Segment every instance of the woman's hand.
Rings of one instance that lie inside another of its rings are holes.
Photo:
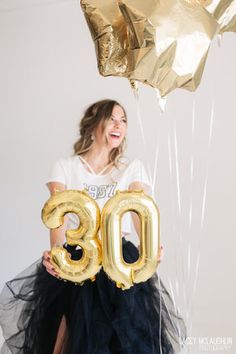
[[[50,259],[51,261],[50,251],[44,251],[43,254],[43,264],[45,267],[47,271],[47,272],[56,277],[58,277],[58,273],[56,272],[54,266],[51,264]]]
[[[163,261],[164,254],[164,250],[162,245],[161,245],[158,253],[158,257],[157,260],[158,258],[158,263],[161,263],[162,259]]]

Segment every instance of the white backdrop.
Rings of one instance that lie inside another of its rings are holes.
[[[158,107],[154,89],[142,86],[140,90],[140,104],[146,142],[146,148],[142,142],[134,97],[127,80],[119,78],[102,78],[97,71],[94,47],[78,1],[0,0],[0,78],[1,146],[1,246],[0,253],[1,285],[40,257],[43,250],[48,248],[48,232],[41,222],[41,209],[48,196],[44,183],[53,160],[71,155],[73,144],[78,135],[78,123],[84,109],[89,104],[101,98],[115,98],[127,108],[129,122],[128,155],[140,157],[153,172],[156,144],[159,143],[159,153],[155,194],[161,213],[161,237],[166,252],[159,272],[167,286],[173,287],[174,295],[189,325],[192,321],[191,339],[229,337],[235,342],[235,305],[236,291],[234,270],[235,266],[235,196],[236,164],[235,151],[236,147],[235,98],[236,63],[235,34],[225,34],[220,49],[215,40],[211,48],[201,84],[196,93],[178,90],[169,95],[165,112],[162,116]],[[178,217],[174,129],[175,125],[179,167],[181,215]],[[201,210],[205,177],[208,168],[208,177],[204,221],[201,229]],[[211,147],[207,148],[212,106],[214,113]],[[172,178],[170,178],[168,154],[168,131],[170,135],[170,146],[172,153]],[[199,353],[203,350],[199,345],[188,344],[189,353]],[[193,182],[190,184],[190,156],[194,156]],[[191,196],[193,201],[192,224],[188,226],[188,219]],[[195,109],[195,132],[192,139],[191,131],[194,105]],[[198,258],[199,268],[195,295],[193,291]],[[227,352],[235,353],[234,342]],[[214,353],[222,352],[219,347]]]

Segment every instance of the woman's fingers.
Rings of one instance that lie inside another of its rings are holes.
[[[44,250],[43,255],[44,260],[50,260],[50,251],[45,251]]]
[[[50,252],[48,251],[44,251],[43,254],[43,262],[42,262],[45,267],[47,272],[56,277],[58,277],[58,273],[56,272],[54,267],[52,263],[51,265],[50,259],[51,261]]]
[[[58,276],[58,273],[56,272],[54,267],[50,262],[43,260],[43,264],[45,267],[48,273],[49,273],[54,276]]]
[[[43,254],[43,262],[42,262],[45,267],[47,272],[56,277],[59,279],[62,279],[59,276],[59,275],[58,271],[57,273],[53,265],[50,261],[51,261],[51,258],[50,251],[44,251]],[[71,255],[69,252],[68,254],[71,259]]]
[[[162,245],[159,250],[158,257],[158,263],[159,263],[163,260],[164,254],[164,250]]]

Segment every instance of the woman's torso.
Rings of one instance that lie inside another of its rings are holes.
[[[81,190],[86,190],[91,197],[96,201],[101,211],[107,201],[114,196],[117,190],[128,190],[131,183],[134,182],[141,182],[146,184],[150,184],[143,165],[140,160],[133,160],[131,163],[127,158],[123,158],[119,163],[118,166],[115,166],[106,173],[102,174],[98,174],[88,171],[87,167],[82,158],[78,155],[59,160],[54,166],[50,176],[47,182],[60,182],[66,185],[66,189]],[[127,234],[131,232],[131,217],[130,213],[125,213],[122,218],[122,234]],[[79,224],[79,220],[76,215],[70,213],[68,219],[68,228],[71,229],[77,228]]]

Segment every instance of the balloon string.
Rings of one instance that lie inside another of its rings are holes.
[[[177,307],[176,300],[173,288],[172,282],[170,278],[168,276],[168,281],[170,289],[171,295],[171,297],[173,301],[175,312],[176,313],[178,312]]]
[[[191,274],[191,269],[193,265],[192,242],[190,239],[187,248],[187,259],[186,257],[187,267],[182,269],[186,260],[182,257],[180,257],[185,261],[181,263],[181,272],[183,275],[183,285],[182,289],[183,293],[183,299],[186,306],[186,323],[188,328],[192,329],[193,299],[195,295],[199,270],[200,256],[200,252],[198,253],[196,261],[195,269],[193,272],[193,279],[192,296],[186,296],[186,276],[189,282]],[[176,129],[176,125],[174,123],[172,135],[168,134],[167,140],[168,144],[169,165],[170,177],[172,180],[173,176],[172,150],[174,155],[176,185],[177,187],[177,201],[180,221],[181,219],[181,204],[182,206],[181,196],[179,168],[178,143]],[[193,194],[194,168],[195,164],[194,159],[194,152],[192,147],[192,152],[190,160],[190,174],[191,188],[189,214],[189,231],[192,227],[193,201]],[[202,204],[200,212],[201,221],[200,225],[202,230],[204,223],[206,201],[206,197],[208,177],[208,164],[206,167],[206,175],[204,181],[204,185],[202,197]],[[210,124],[207,151],[209,154],[212,139],[214,115],[214,103],[212,103],[211,110]],[[196,116],[195,111],[195,100],[193,104],[191,133],[192,137],[192,145],[194,144],[195,136],[195,120]],[[179,294],[179,284],[178,279],[179,274],[176,268],[175,290],[178,297]],[[181,229],[181,225],[180,223],[179,237],[180,245],[179,249],[181,254],[183,253],[182,244],[183,239]],[[174,294],[172,284],[171,286],[172,297]],[[187,274],[185,275],[185,269],[187,268]],[[173,148],[172,145],[172,137],[173,139]]]
[[[146,141],[144,133],[143,124],[140,111],[140,102],[139,93],[138,89],[133,89],[133,91],[135,99],[136,105],[136,109],[138,120],[140,130],[143,144],[144,152],[146,156],[147,154],[147,148]],[[148,160],[147,158],[147,162],[148,176],[151,184],[153,187],[153,182],[152,177],[150,165]],[[142,171],[141,172],[142,174]]]
[[[168,154],[170,179],[172,188],[171,189],[171,205],[172,215],[174,215],[174,211],[175,207],[174,207],[173,178],[173,171],[172,152],[171,143],[170,130],[170,126],[168,126],[167,133]],[[171,279],[169,277],[168,279],[171,295],[172,300],[173,300],[175,312],[178,313],[178,312],[174,290]],[[179,292],[178,279],[178,267],[176,267],[175,287],[176,294],[178,297]],[[169,219],[172,221],[172,226],[171,228],[173,233],[174,233],[176,229],[174,226],[173,221],[173,217]],[[175,263],[177,266],[180,262],[177,260],[177,256],[176,252],[174,256],[175,258]]]
[[[196,111],[195,98],[193,102],[192,115],[191,136],[191,146],[192,144],[190,163],[190,195],[189,216],[189,231],[191,237],[191,235],[192,218],[193,208],[193,187],[194,167],[194,149],[193,149],[195,137],[195,125]],[[188,281],[190,280],[191,270],[191,238],[190,238],[188,243],[187,262],[187,275]],[[191,322],[190,312],[191,312],[189,307],[189,310],[189,312],[187,308],[187,313],[189,321]],[[190,305],[191,301],[189,301]],[[188,307],[190,306],[189,304]]]
[[[164,305],[169,317],[170,321],[178,336],[180,340],[181,338],[181,332],[178,322],[176,325],[174,322],[170,313],[167,305],[165,301],[164,297],[160,297],[160,303],[161,311],[163,306],[162,301]],[[158,143],[159,139],[157,139],[157,142],[155,156],[155,160],[153,176],[153,190],[156,181],[157,175],[157,166],[159,154],[159,145]],[[167,132],[168,136],[167,140],[168,144],[169,164],[170,174],[171,179],[172,177],[172,166],[171,149],[171,145],[169,131]],[[170,282],[172,296],[174,304],[175,313],[178,314],[178,311],[172,285],[170,279],[169,280],[169,284]],[[178,278],[176,275],[175,281],[176,293],[179,294],[179,283]],[[160,280],[158,277],[160,295],[161,293],[161,289]],[[177,154],[177,172],[178,170],[178,163],[179,165],[178,156],[178,151]],[[176,148],[175,152],[177,149],[177,139],[175,139],[176,145],[175,144]],[[164,110],[162,110],[161,115],[163,115]],[[161,331],[160,333],[159,338],[161,338]],[[180,232],[181,238],[182,240],[182,235]],[[185,295],[185,300],[186,298],[186,293]],[[161,347],[160,345],[160,349],[161,351]],[[179,178],[178,181],[179,183]],[[160,329],[161,330],[161,326]]]
[[[160,354],[162,354],[162,341],[161,337],[162,338],[161,334],[162,328],[162,291],[161,289],[160,278],[158,274],[158,285],[160,297],[159,306],[159,314],[160,312],[159,321],[159,342]]]
[[[179,338],[181,338],[181,331],[178,324],[176,325],[172,318],[165,300],[165,298],[166,297],[162,296],[162,290],[159,275],[158,277],[159,290],[160,296],[160,303],[162,304],[162,308],[164,304],[165,310],[166,310],[171,323]],[[178,311],[176,307],[175,306],[176,314],[177,315],[178,315]]]
[[[173,152],[175,164],[175,181],[177,189],[177,206],[179,221],[178,243],[180,252],[180,255],[182,262],[180,262],[180,272],[178,272],[176,267],[176,278],[175,285],[179,295],[179,284],[178,279],[180,274],[182,274],[182,284],[181,291],[182,289],[184,307],[186,310],[185,316],[187,325],[189,316],[188,306],[189,296],[187,296],[187,274],[189,273],[188,269],[185,265],[184,249],[183,248],[184,244],[183,243],[183,236],[181,218],[182,220],[182,202],[181,198],[182,196],[181,191],[180,180],[179,165],[180,167],[179,152],[179,146],[178,142],[177,135],[176,121],[174,121],[172,134],[173,140]],[[190,252],[186,261],[190,263],[191,257],[190,259]]]
[[[197,282],[199,270],[200,258],[200,237],[198,237],[198,247],[197,245],[198,252],[193,280],[193,284],[192,301],[190,304],[191,318],[193,315],[193,310],[194,312],[193,304],[193,300],[195,296],[196,292]],[[201,212],[201,220],[200,224],[201,232],[199,233],[201,236],[204,223],[205,212],[206,198],[208,180],[208,172],[209,164],[207,161],[206,170],[203,191],[202,203]],[[208,157],[210,151],[212,140],[213,131],[214,115],[214,110],[215,112],[214,105],[214,101],[212,101],[211,108],[210,120],[209,133],[207,151],[207,155]],[[189,327],[192,328],[192,322]]]
[[[167,310],[169,317],[173,327],[176,331],[181,342],[182,339],[183,341],[183,337],[182,335],[178,320],[176,324],[174,323],[170,314],[168,308],[164,299],[163,297],[163,301]],[[172,300],[174,305],[174,310],[177,317],[179,316],[179,309],[177,308],[176,301],[174,293],[171,279],[168,276],[168,281],[170,289],[171,297]]]
[[[215,114],[214,101],[212,101],[211,108],[210,122],[209,133],[208,141],[207,154],[207,159],[206,172],[204,184],[203,193],[202,203],[201,216],[201,229],[203,228],[204,224],[205,210],[206,200],[206,196],[208,180],[208,174],[209,168],[208,157],[210,150],[212,142],[213,128],[214,118]]]
[[[171,184],[172,187],[174,186],[173,173],[173,166],[174,164],[175,170],[175,174],[177,189],[177,203],[176,207],[179,212],[177,215],[181,216],[181,210],[180,187],[179,168],[178,147],[178,143],[176,131],[176,125],[172,126],[169,125],[167,131],[167,142],[168,152],[169,168]],[[182,274],[183,283],[181,288],[183,293],[183,297],[185,308],[187,308],[186,283],[185,270],[184,266],[183,261],[180,263],[175,252],[176,264],[176,268],[175,283],[174,281],[176,294],[178,297],[180,294],[180,290],[178,278]],[[178,236],[175,240],[178,242],[178,246],[177,246],[180,251],[180,256],[182,261],[184,259],[183,254],[183,240],[180,222],[179,224],[180,228],[178,232]],[[175,207],[173,203],[174,197],[173,188],[170,189],[172,195],[171,199],[173,216],[175,213]],[[170,281],[172,291],[172,295],[174,295],[173,288]],[[173,227],[174,232],[176,232],[176,227]],[[172,159],[173,154],[173,160],[175,163],[173,164]],[[178,265],[181,267],[178,269]],[[173,145],[171,144],[173,140]]]
[[[51,1],[46,1],[38,2],[33,4],[29,4],[25,6],[14,7],[10,8],[6,8],[0,9],[0,13],[9,13],[13,12],[18,11],[35,8],[42,7],[44,7],[52,5],[56,5],[60,3],[77,3],[77,0],[49,0]]]
[[[169,165],[170,177],[172,180],[172,165],[171,150],[171,145],[169,131],[168,133],[168,138],[167,136],[168,146],[168,151]]]
[[[179,169],[178,146],[177,141],[176,126],[176,122],[174,122],[174,142],[175,156],[176,174],[177,193],[178,200],[179,216],[181,216],[181,204],[180,187]]]
[[[191,131],[192,143],[192,151],[190,163],[190,190],[191,190],[190,194],[190,198],[189,215],[189,228],[191,228],[192,220],[192,206],[193,208],[192,201],[193,180],[194,164],[194,154],[193,149],[195,130],[195,99],[193,103],[192,118],[192,127]]]
[[[192,298],[194,298],[196,293],[197,283],[199,271],[200,257],[200,252],[199,250],[197,257],[195,271],[194,280],[193,293]],[[192,303],[190,307],[191,316],[191,320],[193,317],[194,311],[193,302],[192,300]],[[192,330],[192,321],[190,323],[190,334]]]
[[[202,202],[201,218],[201,228],[203,228],[205,213],[206,196],[207,189],[208,177],[208,166],[207,168],[206,175],[204,185],[203,197]]]
[[[172,215],[173,217],[175,213],[174,198],[173,187],[174,183],[173,178],[173,166],[172,155],[171,136],[171,128],[169,123],[167,130],[167,141],[168,151],[169,171],[170,175],[171,193],[171,205]],[[173,288],[171,280],[169,278],[169,283],[173,300],[174,302],[175,309],[177,310],[175,297]],[[178,297],[178,285],[175,279],[175,288],[176,294]],[[175,226],[174,228],[173,218],[174,217],[171,218],[172,224],[172,232],[175,232],[176,230]],[[175,258],[175,264],[178,265],[179,263],[177,259],[177,255],[176,252],[174,256]],[[178,277],[178,266],[174,269],[176,269],[176,280]]]
[[[193,191],[194,169],[194,151],[195,129],[196,107],[195,102],[195,98],[193,102],[192,112],[191,133],[191,145],[190,170],[190,199],[189,203],[188,224],[188,231],[191,237],[191,235],[192,219],[193,213]],[[188,242],[187,251],[187,276],[188,282],[190,281],[191,271],[191,247],[192,241],[190,237]],[[190,333],[191,333],[192,316],[191,305],[192,302],[191,301],[190,293],[188,297],[189,299],[186,310],[186,322],[188,326]]]
[[[154,198],[154,192],[157,176],[157,169],[159,154],[159,146],[158,142],[157,142],[155,154],[154,169],[153,173],[152,186],[152,195]]]
[[[201,222],[201,228],[203,228],[205,213],[206,196],[208,179],[208,173],[209,165],[207,161],[206,172],[206,174],[204,186],[203,198],[202,205]],[[209,135],[208,142],[207,155],[208,155],[210,150],[212,139],[213,126],[214,116],[214,102],[212,102],[211,110],[210,123]]]

